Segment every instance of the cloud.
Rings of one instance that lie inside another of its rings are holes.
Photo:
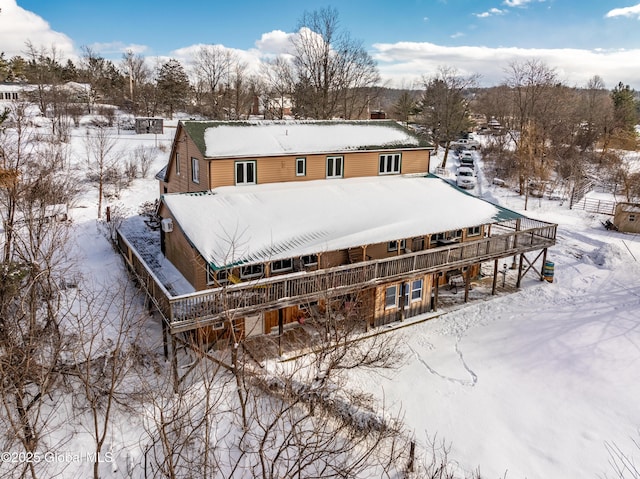
[[[640,4],[636,4],[636,5],[628,7],[618,8],[613,9],[608,12],[605,16],[605,18],[610,18],[623,16],[624,17],[637,17],[640,21]]]
[[[530,3],[534,1],[544,2],[546,0],[506,0],[502,3],[509,7],[523,7]]]
[[[492,8],[489,10],[481,13],[473,14],[477,17],[480,18],[485,18],[496,15],[503,15],[507,13],[507,10],[501,10],[497,8]]]
[[[570,85],[583,86],[593,75],[599,75],[612,86],[620,81],[626,84],[640,85],[640,72],[636,66],[640,50],[527,49],[523,48],[493,48],[478,46],[464,46],[454,47],[442,46],[431,43],[400,42],[391,44],[387,43],[374,44],[372,55],[377,62],[382,77],[392,86],[415,82],[419,84],[422,77],[431,75],[441,66],[455,67],[462,76],[481,74],[480,83],[484,86],[498,85],[504,81],[507,75],[506,70],[512,62],[520,62],[535,58],[556,69],[559,79]]]
[[[450,34],[450,38],[454,39],[462,37],[465,35],[463,32],[457,32],[451,35]]]
[[[262,34],[261,39],[255,42],[256,48],[265,55],[276,55],[290,53],[291,49],[291,39],[294,34],[284,32],[280,30],[274,30],[270,32]]]
[[[44,48],[49,49],[54,48],[60,58],[76,58],[73,42],[67,35],[54,31],[44,19],[33,13],[18,6],[15,0],[0,0],[0,51],[5,52],[5,58],[10,58],[17,55],[25,56],[26,43],[30,42],[37,50]]]

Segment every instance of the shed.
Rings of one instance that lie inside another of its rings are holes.
[[[640,204],[638,203],[623,202],[616,205],[613,222],[620,232],[640,233]]]

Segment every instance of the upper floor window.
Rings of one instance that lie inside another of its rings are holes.
[[[235,165],[235,185],[243,185],[256,184],[256,161],[238,161]]]
[[[629,217],[629,222],[635,222],[636,218],[636,215],[634,214],[630,214]]]
[[[400,174],[401,168],[401,156],[398,152],[394,154],[384,154],[380,155],[379,160],[379,175],[396,174]]]
[[[180,175],[180,157],[178,153],[176,153],[175,156],[175,173],[178,175]]]
[[[302,157],[296,159],[296,176],[306,176],[306,158]]]
[[[343,177],[343,156],[333,156],[327,158],[326,178],[339,178]]]
[[[192,181],[195,183],[199,183],[200,178],[199,169],[199,160],[196,158],[192,157],[191,159],[192,171]]]

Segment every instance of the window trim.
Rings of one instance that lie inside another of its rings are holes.
[[[306,157],[298,157],[297,159],[296,157],[295,168],[296,176],[299,177],[305,177],[306,175]],[[302,166],[302,172],[299,171],[299,167],[300,163]]]
[[[243,160],[239,161],[234,161],[234,184],[237,186],[249,185],[253,185],[257,184],[257,164],[256,160]],[[238,181],[238,166],[243,164],[243,174],[246,179],[247,175],[247,165],[252,163],[253,167],[253,181],[251,182],[244,181],[240,183]]]
[[[192,177],[192,182],[198,184],[200,183],[200,176],[199,159],[195,157],[191,157]]]
[[[389,286],[385,288],[385,310],[394,309],[398,307],[398,296],[397,291],[398,285],[392,285],[394,286]],[[393,290],[393,294],[394,304],[392,305],[388,304],[389,292],[392,288]]]
[[[379,155],[379,168],[378,175],[396,175],[401,173],[402,165],[402,157],[401,153],[387,153]]]
[[[180,157],[179,153],[176,153],[175,156],[175,171],[176,175],[180,175]]]
[[[340,178],[344,178],[344,156],[326,156],[326,179]],[[336,160],[339,160],[340,169],[340,174],[338,175],[335,174],[337,162]],[[332,170],[330,175],[329,166],[329,161],[332,160]]]

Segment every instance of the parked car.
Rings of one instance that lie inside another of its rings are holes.
[[[465,167],[470,169],[475,172],[477,170],[476,165],[475,158],[472,156],[464,156],[460,158],[460,167]]]
[[[481,146],[480,145],[478,141],[473,139],[459,139],[451,143],[450,146],[452,148],[458,148],[465,147],[468,149],[473,150],[477,149]]]
[[[471,168],[465,167],[460,167],[457,174],[456,185],[461,188],[468,189],[475,188],[476,184],[476,180],[475,173]]]

